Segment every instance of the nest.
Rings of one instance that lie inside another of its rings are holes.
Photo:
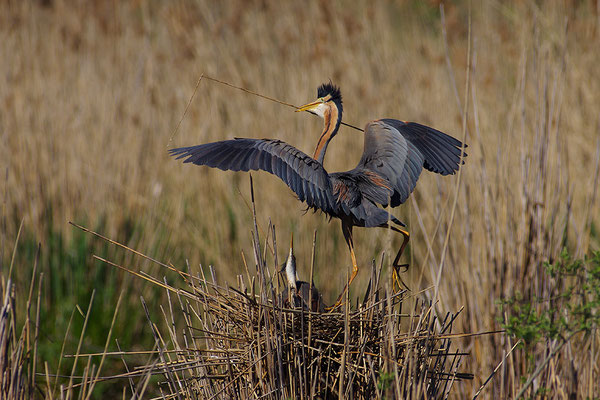
[[[407,290],[395,290],[390,276],[381,280],[384,256],[378,268],[373,263],[369,285],[363,300],[352,305],[347,297],[342,307],[329,312],[312,311],[303,301],[291,301],[290,294],[276,289],[259,242],[255,221],[253,237],[256,270],[251,274],[245,259],[246,277],[238,276],[236,288],[220,284],[212,267],[197,276],[145,257],[179,274],[184,282],[184,288],[96,257],[102,261],[120,268],[167,290],[169,302],[168,313],[162,310],[166,327],[161,330],[151,317],[152,313],[141,298],[156,341],[158,359],[117,377],[163,375],[164,379],[159,384],[161,398],[256,399],[354,398],[359,399],[384,398],[447,398],[454,384],[461,379],[473,379],[473,374],[458,372],[463,353],[451,346],[452,339],[471,335],[451,334],[452,326],[459,313],[447,313],[441,318],[432,304]],[[274,228],[270,227],[275,265],[277,253]],[[128,248],[89,230],[81,228],[113,243]],[[120,352],[125,355],[135,352]]]
[[[261,399],[302,398],[446,398],[455,382],[462,379],[472,379],[471,374],[457,372],[463,353],[451,349],[451,329],[457,314],[446,314],[443,319],[438,319],[431,304],[419,300],[407,290],[395,291],[381,286],[381,268],[373,266],[368,290],[363,300],[351,307],[348,299],[335,311],[315,312],[286,300],[286,296],[275,288],[265,262],[255,246],[256,273],[238,277],[236,288],[219,284],[213,267],[209,269],[210,278],[182,273],[189,287],[184,290],[161,284],[178,295],[180,307],[186,321],[183,337],[173,329],[169,329],[171,349],[153,324],[161,361],[152,366],[153,372],[165,374],[162,391],[181,398]],[[403,305],[411,303],[411,310],[405,310]]]
[[[169,371],[179,371],[180,377],[169,384],[191,398],[342,398],[376,398],[386,396],[402,398],[445,398],[455,380],[471,378],[470,374],[456,373],[462,353],[450,350],[451,328],[456,315],[447,314],[443,321],[437,320],[431,307],[418,302],[412,313],[402,313],[402,305],[407,296],[406,290],[391,294],[380,289],[373,291],[352,311],[347,302],[342,312],[321,313],[308,311],[303,307],[287,308],[282,306],[280,297],[267,285],[266,290],[250,294],[241,279],[237,289],[223,287],[216,282],[203,280],[194,289],[200,313],[194,313],[193,346],[177,353],[177,359],[161,366],[169,377]]]

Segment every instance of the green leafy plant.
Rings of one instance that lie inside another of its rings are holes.
[[[502,322],[503,328],[511,335],[522,340],[525,345],[533,345],[542,340],[560,338],[564,339],[572,334],[580,332],[588,332],[599,325],[600,319],[600,252],[594,252],[591,256],[587,256],[583,259],[575,259],[565,249],[555,263],[544,262],[544,268],[551,279],[550,284],[552,288],[550,297],[545,299],[525,299],[520,293],[499,302],[502,311],[507,316]]]
[[[600,324],[600,250],[582,259],[575,259],[564,249],[557,261],[544,263],[544,269],[548,276],[549,297],[545,298],[527,298],[519,293],[498,302],[503,316],[501,324],[508,334],[520,340],[526,350],[528,363],[527,370],[531,375],[526,379],[518,397],[524,394],[533,381],[548,364],[551,358],[555,355],[577,334],[590,334]],[[543,361],[534,369],[536,360],[533,354],[535,346],[542,342],[550,343],[555,342]]]

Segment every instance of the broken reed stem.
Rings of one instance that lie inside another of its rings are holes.
[[[225,81],[210,77],[204,74],[202,74],[198,82],[198,86],[202,78],[230,87],[261,98],[283,105],[296,109],[301,108],[295,105],[264,95],[258,93],[242,87],[234,85]],[[359,131],[364,131],[363,129],[347,123],[341,121],[341,124]],[[186,111],[187,113],[187,106]],[[184,114],[185,117],[185,111]]]

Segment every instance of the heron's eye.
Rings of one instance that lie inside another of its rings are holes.
[[[320,103],[325,103],[325,99],[323,98],[318,99],[322,102]]]

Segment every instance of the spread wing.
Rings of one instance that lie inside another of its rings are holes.
[[[301,151],[290,145],[279,140],[261,139],[249,139],[241,138],[169,150],[170,154],[178,159],[185,158],[184,163],[192,163],[226,170],[239,171],[262,170],[277,176],[291,188],[301,201],[305,201],[310,208],[319,209],[331,216],[335,210],[335,201],[332,195],[332,186],[330,178],[321,164]]]
[[[387,206],[389,197],[392,208],[404,203],[413,190],[423,168],[444,175],[453,174],[458,170],[460,161],[462,143],[449,135],[429,127],[420,124],[390,119],[381,119],[369,123],[365,130],[364,151],[357,167],[347,173],[360,174],[368,178],[359,188],[362,194],[374,202]]]

